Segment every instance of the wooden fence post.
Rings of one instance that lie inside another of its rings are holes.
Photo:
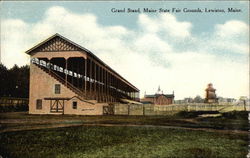
[[[128,103],[128,115],[130,115],[130,105]]]
[[[145,105],[143,103],[142,107],[143,105],[143,116],[145,116]]]

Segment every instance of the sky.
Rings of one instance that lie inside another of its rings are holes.
[[[154,94],[160,86],[164,93],[169,94],[175,93],[175,99],[182,99],[186,97],[195,97],[197,94],[204,98],[206,85],[211,82],[217,90],[217,96],[226,97],[233,97],[237,99],[241,96],[249,96],[249,1],[229,1],[211,2],[187,1],[129,2],[83,2],[85,1],[43,2],[16,2],[12,1],[6,2],[1,1],[1,18],[1,62],[9,68],[16,64],[21,66],[29,63],[29,56],[23,53],[30,48],[54,34],[58,33],[88,49],[139,89],[141,97],[145,94]],[[115,13],[111,12],[111,8],[120,9],[129,9],[146,8],[158,10],[160,8],[173,10],[172,8],[180,9],[182,12],[156,13]],[[211,9],[224,9],[225,13],[210,13],[204,12],[204,8]],[[204,13],[197,13],[183,12],[183,8],[194,9],[200,8]],[[227,12],[228,8],[234,8],[241,9],[241,12],[232,13]]]

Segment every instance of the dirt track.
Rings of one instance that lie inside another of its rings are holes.
[[[17,131],[32,130],[52,128],[68,127],[77,126],[83,126],[87,127],[92,126],[118,127],[131,127],[154,128],[160,128],[173,129],[194,130],[225,133],[240,134],[248,134],[249,132],[250,131],[238,130],[228,130],[208,128],[204,128],[186,127],[180,126],[173,124],[173,126],[171,125],[155,125],[148,123],[150,124],[136,124],[132,122],[128,123],[119,123],[119,120],[115,123],[106,122],[106,123],[98,122],[101,121],[110,121],[110,118],[102,117],[102,118],[95,116],[97,117],[90,117],[64,116],[66,117],[58,116],[44,116],[46,117],[41,116],[27,115],[27,113],[2,113],[1,117],[0,118],[0,133],[6,132]],[[179,119],[180,121],[184,121],[192,123],[194,123],[197,121],[193,119]]]

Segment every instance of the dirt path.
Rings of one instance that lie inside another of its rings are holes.
[[[106,116],[108,117],[100,116],[52,116],[48,115],[46,116],[34,115],[30,115],[26,112],[14,112],[10,113],[0,113],[0,133],[6,132],[17,131],[33,130],[53,128],[67,127],[78,126],[94,126],[117,127],[130,127],[153,128],[158,128],[175,129],[204,131],[225,133],[246,134],[250,132],[244,130],[222,129],[218,129],[206,127],[192,127],[192,125],[200,124],[197,119],[177,119],[173,118],[167,119],[161,123],[157,122],[157,119],[161,120],[161,118],[154,118],[153,116],[152,119],[146,117],[142,119],[134,117],[116,116]],[[154,125],[154,123],[158,123],[158,125]],[[165,125],[163,124],[168,123]]]
[[[248,134],[249,132],[250,131],[234,130],[221,130],[209,128],[195,128],[187,127],[173,126],[169,126],[153,125],[142,125],[128,124],[120,125],[122,124],[117,125],[119,124],[84,124],[84,126],[97,126],[114,127],[135,127],[152,128],[157,128],[174,129],[179,129],[188,130],[205,131],[212,132],[229,133],[233,133]]]
[[[83,126],[90,127],[88,126],[92,126],[111,127],[132,127],[151,128],[158,128],[173,129],[192,130],[197,131],[216,132],[228,134],[249,134],[249,131],[237,130],[223,130],[208,128],[193,128],[189,127],[171,126],[153,125],[147,125],[129,124],[94,124],[96,123],[88,124],[84,124],[86,123],[80,124],[79,123],[73,124],[67,124],[61,123],[63,124],[57,123],[59,124],[53,124],[45,125],[43,124],[34,126],[34,125],[17,128],[19,127],[17,127],[2,129],[1,128],[0,133],[15,131],[35,130],[41,129],[58,128],[64,127]]]

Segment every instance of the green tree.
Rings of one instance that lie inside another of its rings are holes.
[[[0,97],[5,96],[11,97],[15,97],[28,98],[29,94],[29,66],[27,65],[19,67],[16,65],[14,65],[11,69],[7,69],[2,63],[0,66]]]
[[[198,95],[193,99],[195,103],[203,103],[205,101]]]
[[[9,83],[9,75],[7,67],[2,64],[0,64],[0,96],[8,96],[9,91],[8,87]]]

